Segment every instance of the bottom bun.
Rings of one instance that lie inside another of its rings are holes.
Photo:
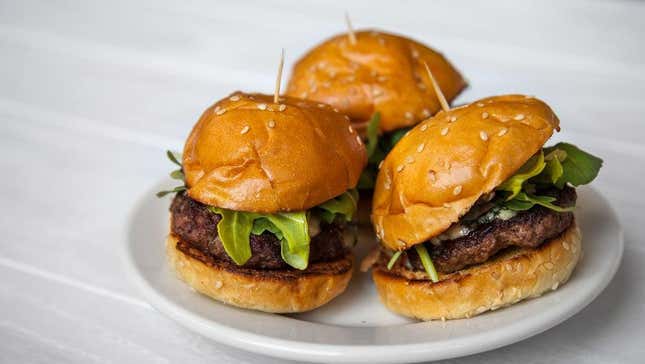
[[[191,255],[185,253],[188,249],[184,243],[181,250],[176,247],[181,243],[172,233],[166,241],[166,250],[170,265],[181,279],[197,291],[218,301],[239,307],[274,313],[292,313],[308,311],[323,305],[342,293],[346,288],[352,275],[353,257],[350,253],[336,261],[311,264],[305,271],[287,270],[262,270],[241,268],[233,264],[211,260],[207,262],[194,258],[191,250]],[[195,251],[196,256],[202,254]]]
[[[549,241],[534,249],[519,248],[507,251],[484,263],[449,274],[441,275],[438,282],[434,283],[428,280],[412,280],[388,271],[380,267],[375,267],[372,274],[381,300],[390,310],[399,314],[423,320],[452,319],[467,318],[519,302],[524,299],[537,297],[548,291],[556,289],[568,280],[581,255],[581,233],[575,222],[558,237]]]

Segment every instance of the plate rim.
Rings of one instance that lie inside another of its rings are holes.
[[[324,344],[272,337],[225,325],[216,321],[206,319],[186,308],[173,302],[151,285],[137,266],[131,245],[132,222],[139,211],[143,209],[150,198],[150,192],[158,188],[148,188],[143,196],[139,197],[128,213],[125,238],[120,246],[120,253],[127,277],[142,293],[146,301],[159,312],[185,327],[219,343],[257,354],[293,360],[305,360],[315,362],[327,362],[331,360],[350,363],[371,362],[413,362],[454,358],[475,354],[500,348],[529,338],[557,326],[585,308],[601,294],[613,279],[622,261],[624,252],[624,231],[615,209],[604,195],[597,189],[591,186],[583,186],[600,199],[616,225],[617,235],[616,247],[617,257],[612,261],[608,271],[601,282],[577,304],[567,304],[565,309],[546,311],[550,319],[546,321],[543,314],[540,320],[536,319],[538,315],[507,326],[506,331],[496,332],[494,340],[485,331],[468,336],[469,344],[465,346],[459,343],[464,341],[464,336],[442,340],[441,347],[430,345],[426,342],[404,344],[380,345]],[[385,348],[389,349],[375,351],[374,348]],[[152,186],[160,186],[162,182],[158,182]]]

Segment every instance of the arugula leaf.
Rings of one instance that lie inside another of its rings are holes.
[[[283,240],[283,235],[281,230],[276,227],[269,219],[262,217],[255,219],[251,232],[254,235],[260,235],[266,231],[271,233],[276,236],[279,240]]]
[[[498,186],[497,190],[507,191],[511,193],[506,199],[507,201],[512,199],[519,194],[522,189],[525,182],[531,178],[541,173],[546,165],[544,161],[544,154],[542,150],[540,152],[532,157],[521,167],[517,173]]]
[[[419,257],[426,272],[430,278],[431,281],[435,283],[439,281],[438,275],[430,257],[424,245],[422,244],[418,244],[414,246]]]
[[[592,181],[598,174],[599,170],[602,166],[603,160],[595,156],[583,151],[574,145],[567,143],[559,143],[554,146],[544,149],[547,153],[558,150],[566,152],[566,158],[562,161],[563,173],[555,183],[556,187],[561,188],[568,184],[575,186],[586,184]]]
[[[167,190],[158,192],[157,191],[156,196],[159,198],[163,197],[171,193],[175,193],[179,192],[184,191],[187,189],[186,186],[177,186],[171,190]]]
[[[171,178],[184,181],[185,177],[183,171],[180,169],[179,169],[171,172],[170,175]]]
[[[250,239],[249,238],[253,226],[253,222],[257,215],[253,213],[235,211],[211,206],[209,209],[213,212],[218,214],[222,217],[217,226],[218,235],[227,254],[237,265],[242,265],[247,262],[251,255]]]
[[[181,159],[181,155],[179,153],[175,153],[167,149],[166,154],[169,160],[180,167],[182,167],[182,164],[177,160],[180,159]],[[179,158],[176,157],[179,156]]]
[[[388,262],[387,267],[388,270],[390,270],[399,258],[402,253],[402,251],[396,251],[392,256]]]
[[[378,142],[378,135],[380,120],[380,113],[376,111],[373,115],[368,124],[367,129],[367,144],[366,146],[368,159],[370,159],[376,150]]]
[[[358,193],[356,189],[348,191],[337,197],[327,201],[317,206],[321,211],[321,218],[328,223],[331,223],[337,216],[341,216],[346,221],[351,221],[357,208],[358,197]]]
[[[562,176],[564,171],[561,163],[566,157],[566,152],[557,149],[549,153],[545,156],[545,161],[546,165],[542,172],[530,180],[533,182],[547,184],[555,184],[560,177]]]
[[[268,221],[280,231],[282,236],[281,241],[281,254],[284,261],[291,266],[301,270],[306,269],[308,265],[310,236],[309,236],[306,212],[285,212],[266,215],[261,216],[263,219]]]
[[[217,227],[219,237],[226,252],[236,264],[243,265],[251,257],[250,234],[259,235],[266,231],[273,233],[281,242],[281,254],[284,261],[291,266],[297,269],[306,269],[308,264],[310,238],[309,238],[306,212],[296,212],[268,214],[234,211],[211,206],[209,209],[214,213],[220,214],[222,218]]]
[[[519,192],[515,198],[504,203],[504,206],[510,209],[517,211],[523,211],[527,210],[531,208],[535,205],[540,205],[544,207],[548,208],[557,212],[570,212],[575,210],[575,206],[562,207],[552,203],[556,201],[556,198],[551,196],[532,195],[524,192]]]

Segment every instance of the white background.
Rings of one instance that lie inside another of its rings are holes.
[[[192,362],[271,362],[275,359],[250,354],[213,343],[164,318],[145,303],[124,274],[117,247],[123,242],[132,205],[172,168],[163,155],[165,148],[181,149],[184,138],[205,107],[234,90],[271,92],[280,48],[286,48],[288,66],[313,44],[343,29],[343,12],[348,9],[357,28],[376,27],[405,34],[439,49],[464,73],[472,86],[458,99],[459,103],[494,94],[514,92],[536,95],[550,103],[562,120],[563,131],[557,139],[567,139],[603,157],[606,163],[594,185],[611,200],[625,229],[626,249],[622,265],[608,289],[590,306],[560,326],[515,345],[463,359],[467,362],[591,362],[595,363],[642,362],[645,355],[645,250],[644,241],[645,131],[645,4],[638,2],[578,1],[563,2],[339,1],[275,1],[217,2],[121,1],[0,1],[0,204],[0,362]]]

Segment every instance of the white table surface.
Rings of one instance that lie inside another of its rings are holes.
[[[561,118],[564,131],[559,135],[603,157],[606,163],[594,185],[612,201],[625,230],[626,248],[623,264],[607,290],[580,314],[551,330],[512,346],[458,360],[462,362],[547,362],[636,363],[645,361],[645,245],[644,193],[645,179],[645,4],[638,2],[575,1],[571,2],[405,2],[401,5],[371,1],[265,1],[217,3],[205,0],[176,3],[165,1],[0,1],[0,253],[0,363],[105,362],[222,362],[263,363],[277,360],[232,349],[194,334],[154,311],[126,278],[117,248],[126,237],[128,214],[134,202],[172,168],[162,154],[166,148],[180,149],[189,130],[204,108],[235,89],[271,92],[280,48],[287,48],[287,65],[315,43],[343,29],[343,11],[349,10],[356,27],[377,27],[409,35],[442,50],[472,83],[459,102],[493,94],[516,92],[537,95],[551,104]]]

